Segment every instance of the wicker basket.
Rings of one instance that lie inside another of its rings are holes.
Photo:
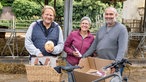
[[[26,69],[28,82],[61,82],[61,74],[57,73],[57,71],[53,68],[50,66],[39,66],[25,65]]]

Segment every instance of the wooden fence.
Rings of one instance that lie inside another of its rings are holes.
[[[130,32],[134,32],[137,33],[138,32],[139,33],[144,32],[143,24],[142,20],[132,19],[123,19],[122,22],[125,26],[126,24],[127,30],[128,28]]]

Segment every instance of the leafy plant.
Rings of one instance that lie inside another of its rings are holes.
[[[1,4],[4,6],[11,6],[14,1],[15,0],[1,0]]]
[[[72,16],[73,22],[77,22],[81,20],[80,19],[84,16],[87,16],[91,18],[92,23],[99,22],[103,22],[103,16],[104,10],[107,6],[111,5],[109,6],[115,5],[108,2],[111,2],[107,0],[74,0],[73,3],[73,11]],[[42,6],[41,8],[40,2],[43,6],[44,4],[44,0],[11,0],[9,1],[14,1],[12,5],[12,10],[14,13],[17,19],[22,20],[35,20],[41,16],[41,12]],[[56,1],[56,5],[54,4],[54,0],[49,0],[49,5],[54,7],[56,11],[56,18],[55,22],[56,21],[60,24],[62,25],[63,23],[64,17],[63,19],[64,15],[64,0],[58,0]],[[123,3],[118,2],[115,7],[116,7],[119,13],[121,14],[122,4]],[[73,27],[74,29],[79,27],[78,23],[73,23]],[[91,26],[94,28],[98,28],[100,27],[95,24]],[[7,0],[2,0],[2,2],[7,2]],[[119,17],[118,20],[121,20]]]
[[[40,14],[41,10],[41,6],[34,2],[30,2],[29,0],[15,0],[13,3],[12,7],[12,11],[15,13],[16,17],[20,18],[19,17],[26,19],[24,18],[27,18],[35,16],[40,16],[41,12]]]

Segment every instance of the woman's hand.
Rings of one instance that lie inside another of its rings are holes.
[[[78,52],[77,51],[73,51],[73,55],[76,57],[80,57]]]

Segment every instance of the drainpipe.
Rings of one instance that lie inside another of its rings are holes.
[[[143,20],[144,28],[144,32],[146,32],[146,0],[145,0],[144,13],[144,22]]]

